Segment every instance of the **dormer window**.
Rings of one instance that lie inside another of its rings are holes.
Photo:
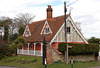
[[[27,25],[24,32],[23,36],[27,37],[30,36],[31,36],[31,35],[28,25]]]
[[[48,34],[49,32],[49,28],[45,28],[45,33]]]
[[[45,21],[45,23],[42,29],[41,34],[41,35],[44,34],[52,34],[52,32],[49,25],[47,21]]]
[[[71,28],[69,27],[67,27],[67,33],[71,33]]]

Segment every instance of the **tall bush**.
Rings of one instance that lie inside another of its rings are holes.
[[[7,57],[12,56],[12,55],[15,51],[16,50],[10,47],[9,48],[9,44],[3,44],[1,45],[0,46],[0,59]]]

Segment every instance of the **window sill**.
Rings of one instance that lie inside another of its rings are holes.
[[[68,33],[66,34],[70,34],[72,33]]]
[[[29,37],[29,35],[24,36],[27,37]]]
[[[46,34],[51,34],[49,33],[43,33]]]

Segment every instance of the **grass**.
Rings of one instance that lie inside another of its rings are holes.
[[[44,68],[44,66],[42,64],[42,57],[38,57],[26,56],[21,56],[21,62],[18,62],[18,56],[14,56],[16,57],[10,57],[0,60],[0,65],[11,66],[22,67],[35,68]],[[86,68],[95,66],[99,66],[100,64],[100,62],[96,61],[92,62],[81,63],[83,62],[79,63],[78,62],[73,64],[73,68]],[[59,63],[55,63],[53,64],[49,64],[48,63],[47,68],[71,68],[71,64]],[[22,61],[26,62],[27,60],[27,62],[30,61],[35,61],[37,62],[29,63],[23,63]]]
[[[24,61],[33,61],[34,58],[34,60],[37,59],[37,62],[31,63],[25,63],[25,64],[22,62],[19,62],[18,60],[18,56],[14,56],[16,57],[10,57],[0,60],[0,65],[12,66],[21,67],[33,67],[34,65],[34,68],[37,68],[42,66],[42,61],[41,63],[42,59],[41,57],[37,57],[27,56],[21,56],[21,61],[23,61],[24,58]],[[8,62],[4,62],[7,61],[11,61],[9,60],[14,60],[16,61]]]

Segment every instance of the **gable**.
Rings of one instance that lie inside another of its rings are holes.
[[[81,33],[80,35],[78,30],[77,32],[78,28],[74,28],[78,26],[76,26],[74,27],[75,24],[72,24],[71,21],[67,21],[67,27],[70,27],[70,33],[67,33],[67,41],[70,42],[74,42],[78,43],[76,42],[81,43],[86,43],[84,38],[81,37]]]
[[[51,29],[47,21],[45,21],[45,23],[42,29],[41,34],[41,35],[44,34],[48,34],[52,33]]]
[[[27,37],[30,36],[31,36],[31,35],[28,25],[27,25],[24,32],[23,36]]]
[[[67,42],[71,43],[69,42],[73,43],[77,43],[75,42],[80,43],[89,43],[87,41],[82,34],[78,29],[77,26],[76,26],[71,18],[72,17],[68,17],[66,20],[67,24],[66,22],[67,27],[70,27],[70,31],[71,32],[67,33]],[[63,23],[63,24],[58,31],[51,41],[50,44],[51,46],[52,42],[65,42],[65,37],[64,24],[66,23]]]

